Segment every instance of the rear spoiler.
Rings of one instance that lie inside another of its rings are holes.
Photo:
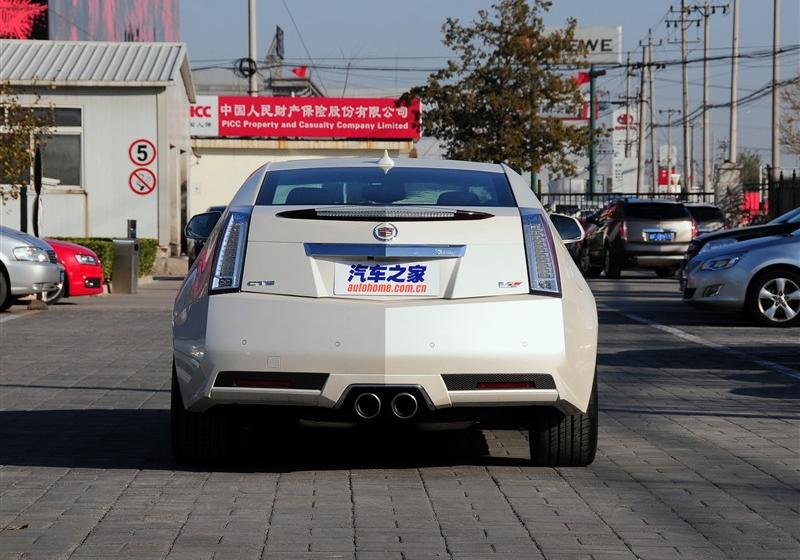
[[[413,206],[332,206],[334,207],[308,208],[278,212],[277,217],[293,219],[359,221],[391,220],[396,221],[429,221],[452,220],[479,220],[493,217],[493,214],[478,211],[424,206],[417,207]]]

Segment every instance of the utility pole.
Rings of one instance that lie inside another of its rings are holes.
[[[708,191],[708,186],[710,182],[711,170],[710,124],[709,103],[709,19],[711,15],[715,14],[717,9],[721,9],[723,14],[727,14],[727,5],[717,4],[712,4],[706,1],[703,6],[693,6],[692,9],[700,14],[703,18],[703,96],[702,109],[703,135],[702,139],[703,147],[703,164],[702,183],[704,191]]]
[[[686,38],[686,13],[685,0],[681,0],[681,47],[682,69],[682,109],[683,131],[683,142],[684,174],[682,184],[684,188],[688,190],[691,186],[690,181],[690,175],[688,125],[687,119],[688,115],[688,71],[687,58],[688,56]]]
[[[772,88],[772,128],[771,165],[772,181],[778,180],[779,176],[780,162],[780,125],[779,121],[780,115],[779,87],[780,71],[778,56],[778,52],[780,48],[780,13],[781,7],[780,0],[774,0],[773,27],[773,41],[772,64],[773,71]]]
[[[649,107],[651,155],[652,161],[652,181],[651,192],[654,193],[658,187],[658,163],[656,133],[657,128],[655,114],[656,116],[654,77],[655,67],[653,63],[653,58],[652,49],[653,45],[652,36],[652,30],[648,30],[648,58],[650,62],[648,69],[649,93]]]
[[[625,150],[624,154],[626,159],[630,157],[630,124],[628,120],[630,113],[631,77],[630,58],[629,52],[626,59],[626,82],[625,105],[625,127],[626,125],[625,134]]]
[[[734,0],[733,9],[732,36],[731,69],[730,103],[729,122],[729,131],[728,160],[732,163],[736,163],[737,157],[737,107],[738,95],[737,91],[738,85],[738,45],[739,17],[739,0]],[[715,192],[715,200],[719,200],[720,193]]]
[[[590,83],[590,137],[589,160],[589,182],[587,194],[590,198],[594,193],[596,184],[597,159],[596,138],[595,127],[596,129],[596,77],[602,76],[606,74],[606,70],[596,70],[592,64],[589,71]]]
[[[659,114],[666,113],[668,118],[667,129],[668,134],[667,147],[667,192],[670,193],[672,182],[672,126],[673,122],[672,117],[676,114],[681,114],[681,110],[669,108],[664,110],[659,110]]]
[[[248,57],[254,66],[251,68],[252,72],[249,77],[248,88],[248,94],[254,97],[258,95],[258,83],[257,74],[255,71],[255,62],[257,55],[256,24],[256,7],[255,0],[248,0],[248,24],[249,42]]]
[[[683,135],[683,179],[682,184],[684,189],[688,190],[691,186],[689,145],[688,108],[688,67],[687,60],[688,56],[686,31],[688,25],[701,23],[699,19],[687,20],[687,15],[692,11],[692,7],[687,7],[685,0],[681,0],[679,20],[667,20],[668,27],[672,23],[680,26],[680,35],[682,70],[682,113]],[[674,13],[675,9],[671,7],[670,12]]]
[[[638,118],[637,151],[637,172],[636,191],[638,197],[641,193],[644,185],[645,158],[645,74],[648,64],[648,50],[647,45],[642,45],[642,58],[640,78]]]

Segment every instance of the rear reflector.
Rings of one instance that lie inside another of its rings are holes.
[[[234,378],[234,386],[237,387],[264,388],[276,388],[287,389],[295,387],[292,382],[288,380],[266,380],[260,379]]]
[[[481,382],[477,383],[477,389],[525,389],[536,388],[533,382],[519,381],[521,382]]]

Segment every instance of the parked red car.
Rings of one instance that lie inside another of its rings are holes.
[[[86,247],[76,244],[53,239],[46,239],[56,253],[58,261],[64,268],[62,280],[59,289],[43,294],[43,299],[49,304],[53,304],[63,297],[71,297],[101,294],[104,288],[103,272],[100,260],[94,252]]]

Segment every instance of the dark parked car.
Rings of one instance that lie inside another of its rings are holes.
[[[204,245],[204,241],[203,240],[187,238],[187,247],[188,265],[190,269]],[[215,212],[219,212],[221,215],[225,210],[227,206],[210,206],[206,211],[206,213]]]
[[[677,272],[690,242],[696,235],[697,225],[685,205],[678,202],[663,200],[625,198],[613,201],[604,208],[596,220],[596,228],[589,230],[580,255],[580,267],[585,276],[597,276],[602,271],[608,278],[618,278],[622,270],[628,268],[653,268],[659,277],[671,277]]]
[[[723,228],[726,226],[726,219],[722,210],[717,206],[709,204],[696,203],[698,204],[685,204],[697,224],[698,234],[701,235],[714,232]]]

